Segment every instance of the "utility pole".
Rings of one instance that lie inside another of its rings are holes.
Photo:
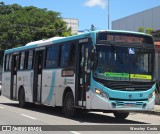
[[[110,28],[110,1],[108,0],[108,31]]]

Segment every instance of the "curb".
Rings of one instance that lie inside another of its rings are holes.
[[[156,110],[158,111],[155,110],[153,111],[137,111],[136,113],[151,114],[152,115],[159,115],[160,117],[160,110]]]

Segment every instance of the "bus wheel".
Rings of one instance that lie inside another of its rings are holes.
[[[75,113],[74,100],[74,98],[72,92],[69,92],[65,95],[64,100],[63,107],[63,111],[66,117],[73,117]]]
[[[115,112],[113,113],[115,117],[115,118],[120,119],[124,119],[128,117],[129,113],[130,112]]]
[[[25,107],[25,93],[23,87],[21,90],[20,88],[19,96],[18,101],[19,99],[19,105],[21,108]]]

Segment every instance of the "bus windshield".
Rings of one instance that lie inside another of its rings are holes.
[[[96,49],[97,55],[97,63],[94,70],[94,76],[98,78],[107,80],[126,81],[151,81],[153,78],[152,73],[153,75],[153,63],[152,65],[153,56],[154,56],[152,51],[148,49],[144,48],[129,47],[115,46],[109,45],[111,46],[101,45],[97,45]]]

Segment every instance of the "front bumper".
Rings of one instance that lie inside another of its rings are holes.
[[[100,96],[96,94],[91,91],[89,91],[89,95],[90,97],[89,104],[88,102],[86,108],[92,110],[90,109],[109,110],[116,110],[120,111],[118,110],[133,111],[140,111],[144,110],[149,111],[154,109],[155,101],[155,96],[151,97],[153,98],[149,100],[151,101],[145,100],[147,101],[126,101],[122,100],[124,101],[118,100],[109,100]]]

